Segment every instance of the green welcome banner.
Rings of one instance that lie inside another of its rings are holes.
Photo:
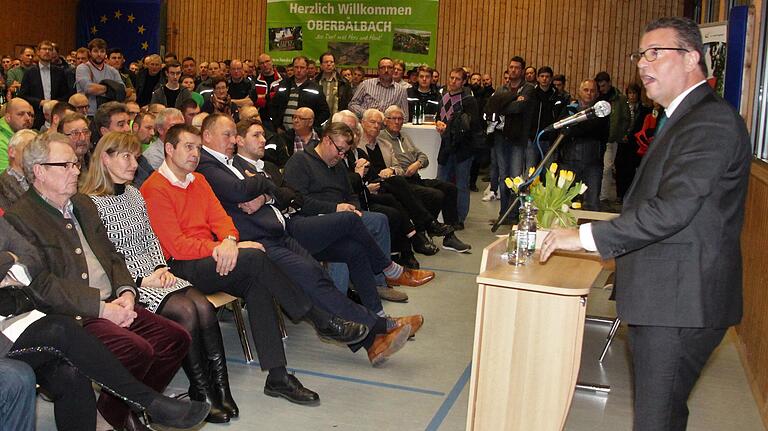
[[[275,64],[288,64],[296,55],[304,55],[317,61],[321,53],[329,51],[334,53],[337,67],[360,66],[367,68],[376,68],[378,59],[384,56],[403,60],[409,68],[423,64],[434,66],[435,62],[438,12],[438,0],[363,0],[357,1],[343,0],[323,1],[299,0],[267,0],[267,22],[266,49]]]

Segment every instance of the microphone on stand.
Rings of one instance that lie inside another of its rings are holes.
[[[564,127],[598,117],[602,118],[608,116],[611,112],[611,106],[609,102],[605,101],[598,101],[596,104],[589,108],[572,115],[549,126],[544,130],[548,131],[552,131],[560,129]]]

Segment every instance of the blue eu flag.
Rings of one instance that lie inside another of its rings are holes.
[[[77,40],[78,46],[86,46],[91,39],[102,38],[107,42],[108,48],[121,48],[127,62],[139,60],[146,55],[159,52],[159,37],[161,0],[80,0],[78,6],[78,23]]]

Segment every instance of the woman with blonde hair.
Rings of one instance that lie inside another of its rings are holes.
[[[151,227],[142,195],[131,183],[137,168],[137,159],[140,155],[140,142],[136,136],[123,132],[109,132],[100,139],[94,151],[91,163],[80,190],[84,194],[89,195],[96,205],[109,237],[118,251],[124,254],[127,266],[139,289],[139,300],[149,310],[179,323],[190,333],[192,340],[189,352],[182,365],[190,382],[189,395],[192,400],[208,400],[211,404],[211,411],[206,421],[216,423],[228,422],[231,417],[238,417],[239,411],[230,392],[223,341],[215,310],[205,296],[187,281],[174,276],[169,270],[157,237]]]

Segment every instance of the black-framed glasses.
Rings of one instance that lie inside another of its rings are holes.
[[[690,50],[684,48],[670,47],[652,47],[643,51],[630,54],[630,60],[635,63],[639,62],[640,58],[645,58],[646,61],[651,62],[657,60],[660,51],[679,51],[690,52]]]
[[[333,139],[329,134],[328,136],[327,136],[332,143],[335,148],[335,149],[339,155],[345,155],[348,150],[349,149],[343,149],[337,145]]]
[[[68,162],[51,162],[39,163],[39,165],[44,166],[50,166],[63,167],[67,170],[71,170],[73,167],[77,167],[79,170],[81,167],[81,162],[79,161],[74,162],[70,161],[66,161]]]

